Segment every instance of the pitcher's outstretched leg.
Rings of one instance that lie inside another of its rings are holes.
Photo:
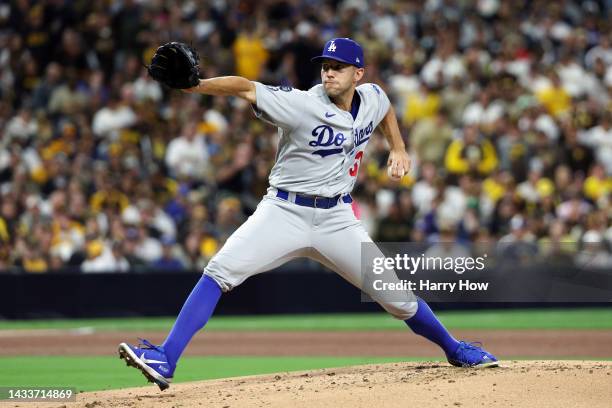
[[[149,381],[157,384],[162,391],[168,388],[174,373],[177,362],[187,345],[196,332],[203,328],[214,311],[222,292],[218,284],[208,276],[204,275],[198,282],[185,302],[167,338],[161,346],[154,345],[146,340],[140,339],[141,343],[137,346],[121,343],[118,350],[120,358],[126,360],[127,365],[138,369]]]

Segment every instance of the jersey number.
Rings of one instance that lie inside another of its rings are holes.
[[[355,158],[355,162],[353,166],[349,171],[350,176],[354,177],[357,175],[359,167],[360,164],[363,156],[363,151],[360,151],[356,153]]]

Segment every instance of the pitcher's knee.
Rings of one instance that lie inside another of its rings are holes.
[[[204,275],[208,276],[214,280],[219,286],[224,293],[230,291],[237,286],[247,278],[245,277],[241,279],[240,274],[235,273],[230,269],[226,266],[224,266],[213,258],[204,269]]]
[[[415,301],[411,301],[407,302],[389,302],[381,303],[382,307],[395,318],[401,320],[406,320],[410,318],[416,314],[418,307],[418,303]]]
[[[204,276],[207,276],[211,278],[220,288],[224,293],[230,291],[233,287],[227,281],[227,280],[217,274],[216,274],[205,269],[203,273]]]

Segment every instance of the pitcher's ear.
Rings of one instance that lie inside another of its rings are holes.
[[[364,68],[357,68],[355,72],[355,77],[357,82],[361,80],[363,77],[365,72]]]

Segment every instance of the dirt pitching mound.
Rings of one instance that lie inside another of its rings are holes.
[[[164,392],[159,392],[156,386],[99,392],[84,393],[77,396],[77,402],[67,406],[92,407],[212,407],[225,408],[262,407],[309,407],[362,407],[366,408],[409,407],[476,407],[487,406],[510,407],[609,407],[612,400],[612,362],[576,361],[505,361],[499,368],[479,369],[462,369],[434,363],[398,363],[285,373],[176,384]]]

